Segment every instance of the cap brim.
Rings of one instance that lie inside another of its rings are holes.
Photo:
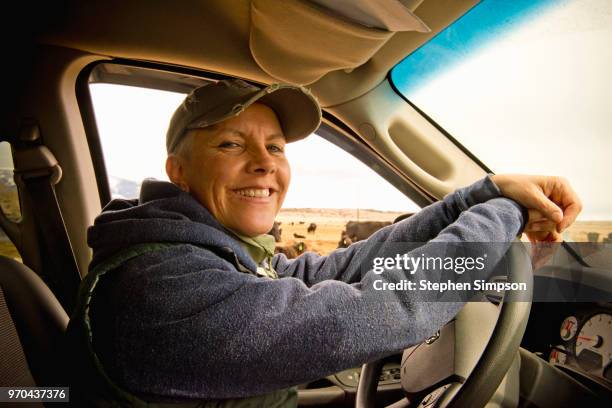
[[[285,136],[287,142],[291,142],[302,139],[311,134],[318,129],[321,121],[321,110],[319,104],[313,96],[302,88],[294,87],[282,87],[282,86],[257,100],[259,102],[273,109],[277,115]]]
[[[264,104],[269,107],[276,113],[287,142],[293,142],[304,138],[311,134],[319,127],[321,120],[321,109],[316,99],[309,91],[302,87],[284,84],[275,84],[256,92],[250,93],[217,107],[191,123],[187,128],[194,129],[209,126],[238,115],[251,105],[257,102]]]

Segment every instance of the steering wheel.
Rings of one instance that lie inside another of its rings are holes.
[[[437,335],[418,345],[404,351],[401,372],[401,385],[407,397],[391,406],[411,406],[482,407],[489,401],[512,366],[526,328],[531,305],[533,281],[531,261],[524,246],[515,242],[505,255],[508,268],[507,282],[526,282],[527,292],[507,291],[499,307],[489,302],[468,302],[454,320],[443,327]],[[363,365],[356,396],[355,408],[373,408],[375,404],[378,381],[383,364],[380,360]]]

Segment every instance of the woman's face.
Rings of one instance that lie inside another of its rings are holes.
[[[191,143],[186,145],[191,150],[180,156],[168,159],[167,169],[171,180],[193,195],[222,225],[240,234],[252,237],[266,233],[270,230],[286,194],[290,180],[290,169],[284,151],[286,142],[281,127],[273,110],[264,105],[255,103],[239,115],[222,122],[209,128],[190,131]]]

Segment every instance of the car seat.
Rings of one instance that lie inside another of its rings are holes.
[[[0,385],[10,387],[40,386],[38,387],[62,386],[64,377],[61,347],[68,322],[68,316],[52,292],[37,274],[21,263],[0,255],[0,357]],[[28,405],[20,402],[19,407],[34,406],[43,406],[39,404]]]

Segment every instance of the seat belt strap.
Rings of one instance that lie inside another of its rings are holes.
[[[55,191],[55,185],[61,178],[61,169],[52,153],[44,145],[38,145],[17,150],[16,155],[22,160],[15,160],[21,166],[15,169],[15,177],[19,179],[27,194],[34,217],[39,238],[42,261],[40,274],[47,281],[67,313],[71,312],[75,304],[81,277]]]

